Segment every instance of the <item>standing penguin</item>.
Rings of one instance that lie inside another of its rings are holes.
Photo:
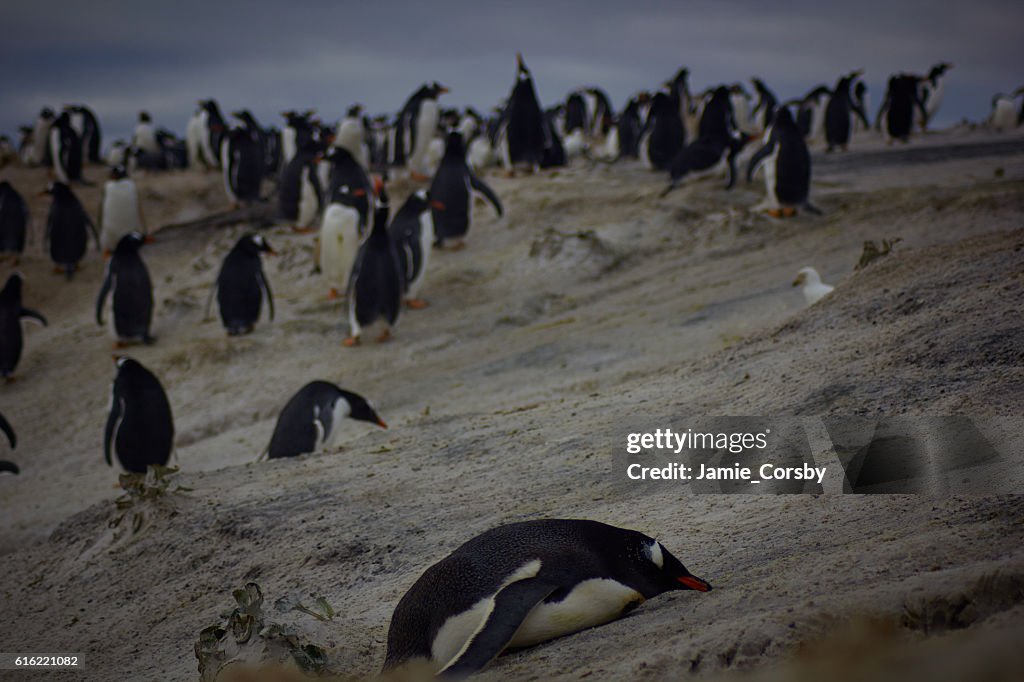
[[[480,192],[494,207],[498,216],[503,216],[503,208],[497,196],[489,186],[475,175],[467,165],[464,145],[462,135],[456,131],[448,134],[445,154],[438,170],[431,184],[429,192],[431,199],[441,204],[443,209],[433,209],[433,221],[436,234],[436,242],[440,247],[446,239],[458,240],[460,246],[471,225],[473,209],[473,191]]]
[[[846,151],[854,124],[853,117],[857,115],[867,128],[866,114],[853,99],[851,90],[852,82],[864,72],[858,70],[840,78],[830,96],[825,112],[825,128],[827,147],[826,151],[831,152],[837,147]]]
[[[806,94],[802,99],[796,102],[797,107],[796,120],[797,125],[809,144],[817,140],[821,137],[825,121],[828,102],[832,95],[832,91],[827,86],[819,85]]]
[[[262,267],[261,253],[276,254],[262,236],[247,234],[240,238],[224,260],[207,304],[207,318],[212,295],[216,293],[221,318],[229,337],[251,333],[260,314],[264,292],[268,301],[270,321],[274,318],[273,296]]]
[[[51,258],[55,265],[55,271],[65,273],[68,280],[72,278],[79,262],[83,257],[86,251],[90,230],[99,250],[99,238],[95,226],[78,199],[67,184],[60,182],[52,182],[46,191],[52,198],[44,238],[44,248],[48,248]]]
[[[10,276],[0,294],[0,377],[10,380],[21,356],[23,345],[23,334],[20,321],[24,318],[33,319],[46,327],[46,319],[38,312],[22,305],[22,295],[23,279],[20,274],[16,273]]]
[[[109,179],[104,185],[101,202],[99,219],[100,227],[100,244],[107,256],[117,247],[124,236],[134,232],[148,232],[142,210],[136,186],[133,180],[127,176],[125,166],[119,165],[111,168]]]
[[[217,168],[221,166],[223,141],[228,132],[228,127],[216,101],[212,99],[199,101],[199,105],[203,112],[200,117],[202,124],[202,134],[200,139],[202,155],[206,162],[208,168]]]
[[[618,142],[618,156],[635,159],[639,154],[639,144],[644,122],[643,108],[649,100],[649,96],[645,91],[630,99],[617,120]]]
[[[66,108],[71,113],[73,125],[81,140],[83,157],[88,163],[98,164],[102,163],[101,152],[101,133],[98,120],[94,112],[89,108],[83,105],[73,105]]]
[[[387,425],[377,414],[370,403],[360,395],[345,390],[330,382],[317,380],[309,383],[299,390],[286,404],[279,415],[267,452],[269,459],[293,457],[314,452],[319,444],[331,446],[340,427],[340,420],[347,417],[355,420],[369,422],[386,429]]]
[[[243,120],[244,126],[232,128],[223,140],[221,150],[221,165],[224,177],[225,188],[230,202],[236,207],[242,204],[259,200],[262,180],[264,176],[264,149],[261,134],[241,115],[249,112],[235,112],[235,116]]]
[[[919,96],[923,104],[924,118],[920,121],[922,129],[933,119],[944,97],[946,78],[946,72],[954,66],[946,61],[932,67],[927,76],[920,80],[919,87],[920,91]]]
[[[50,152],[56,177],[63,183],[82,180],[82,148],[80,139],[71,124],[69,112],[63,111],[54,121],[50,129]]]
[[[803,207],[814,214],[821,212],[809,202],[811,170],[810,154],[803,136],[796,125],[788,108],[780,107],[775,111],[775,119],[767,134],[767,142],[750,160],[747,172],[747,181],[750,182],[754,173],[760,165],[764,163],[767,198],[757,209],[765,208],[774,217],[795,215],[797,207]]]
[[[326,195],[327,202],[333,202],[340,187],[347,187],[349,192],[354,198],[354,205],[360,214],[359,232],[360,236],[365,235],[369,222],[370,198],[374,189],[369,176],[364,168],[347,149],[335,147],[331,149],[327,160],[329,164],[329,171]]]
[[[113,287],[113,330],[119,348],[131,342],[140,341],[148,345],[156,341],[150,334],[153,306],[152,284],[148,271],[138,251],[149,240],[141,232],[133,232],[121,238],[107,267],[106,274],[97,299],[96,308],[96,320],[98,325],[103,326],[103,310],[107,295]]]
[[[751,114],[753,127],[756,133],[760,133],[765,132],[772,125],[777,104],[777,99],[772,91],[767,87],[763,81],[756,77],[751,79],[758,97],[758,100]]]
[[[398,603],[389,626],[385,671],[415,661],[425,661],[443,676],[460,677],[480,671],[506,649],[530,646],[615,620],[646,600],[673,590],[711,591],[711,585],[697,577],[657,541],[641,533],[588,520],[544,519],[502,525],[475,537],[426,570]]]
[[[56,117],[54,111],[48,107],[44,107],[40,112],[33,126],[31,163],[38,165],[52,166],[52,158],[50,142],[50,130]]]
[[[152,119],[149,113],[145,111],[141,111],[138,115],[138,120],[131,139],[131,146],[140,149],[149,154],[161,154],[161,148],[157,139],[155,130],[152,124]]]
[[[919,114],[922,121],[927,121],[927,114],[920,96],[919,77],[904,74],[891,77],[888,83],[887,91],[878,116],[876,123],[883,131],[889,144],[895,139],[908,143],[913,127],[915,112]]]
[[[366,201],[365,189],[359,188],[352,190],[345,185],[336,190],[330,203],[325,211],[321,224],[318,263],[320,271],[330,287],[328,298],[333,299],[338,297],[340,291],[348,291],[349,280],[361,243],[360,229],[362,220],[359,213],[359,206]]]
[[[319,210],[324,200],[324,188],[321,186],[317,169],[322,152],[319,143],[311,139],[283,166],[278,185],[278,219],[290,222],[297,231],[306,231]]]
[[[438,98],[441,94],[449,92],[448,88],[436,82],[422,86],[409,98],[400,112],[396,126],[395,136],[394,165],[401,166],[408,164],[414,179],[427,180],[427,151],[437,129],[440,113]]]
[[[386,191],[382,186],[375,210],[372,230],[359,252],[349,280],[349,321],[350,335],[343,342],[345,346],[351,347],[359,344],[362,329],[380,320],[384,320],[385,328],[377,338],[378,342],[387,341],[391,335],[391,328],[397,321],[401,308],[403,280],[395,245],[387,228],[389,209]]]
[[[505,127],[501,142],[501,156],[505,169],[511,172],[515,166],[524,166],[531,169],[539,168],[544,158],[546,135],[544,114],[539,104],[531,75],[522,58],[521,54],[517,54],[517,76],[504,113]]]
[[[367,140],[368,134],[362,115],[362,105],[356,104],[349,108],[344,119],[339,124],[335,135],[334,146],[346,148],[363,168],[369,168],[370,156]]]
[[[9,182],[0,180],[0,254],[9,254],[12,259],[12,263],[17,264],[21,254],[24,250],[28,225],[30,221],[28,204]]]
[[[428,303],[417,296],[426,271],[432,246],[435,240],[435,231],[433,211],[444,211],[446,207],[441,202],[431,199],[426,191],[420,190],[410,195],[391,221],[389,231],[395,245],[403,280],[404,299],[407,306],[413,309],[421,309],[427,307]]]
[[[649,112],[639,144],[640,157],[646,167],[652,170],[667,170],[672,161],[684,146],[686,141],[686,132],[680,112],[679,94],[677,88],[671,88],[668,93],[659,91],[652,96]]]
[[[113,451],[124,470],[131,473],[146,473],[148,466],[166,466],[173,448],[174,428],[170,404],[162,385],[155,375],[137,361],[123,356],[114,356],[117,372],[112,388],[112,401],[104,435],[104,452],[108,467],[113,465],[111,456]]]

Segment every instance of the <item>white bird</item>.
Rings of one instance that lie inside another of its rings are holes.
[[[833,291],[834,287],[822,282],[818,273],[813,267],[804,267],[798,271],[796,279],[793,282],[793,286],[803,285],[803,293],[808,305],[812,305],[825,296]]]

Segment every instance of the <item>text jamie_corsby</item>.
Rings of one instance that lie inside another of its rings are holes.
[[[774,480],[811,480],[822,483],[828,467],[816,467],[804,462],[797,466],[782,466],[768,461],[752,468],[735,461],[732,465],[714,466],[702,462],[692,465],[677,462],[661,463],[656,466],[646,466],[638,461],[627,464],[627,477],[632,480],[746,480],[753,484]],[[685,450],[712,451],[725,451],[735,454],[751,451],[762,452],[767,448],[770,429],[756,433],[716,433],[694,432],[691,428],[684,431],[675,431],[665,428],[646,433],[630,433],[627,437],[627,453],[638,454],[645,450],[658,450],[669,451],[677,455]]]

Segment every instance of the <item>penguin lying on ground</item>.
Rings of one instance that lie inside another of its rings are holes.
[[[397,321],[400,312],[404,284],[395,245],[387,228],[389,209],[386,190],[382,185],[375,210],[372,230],[360,249],[349,280],[348,313],[350,335],[343,342],[347,348],[359,344],[363,327],[369,326],[381,319],[386,327],[377,338],[378,342],[387,341],[391,335],[391,328]]]
[[[803,207],[812,213],[820,214],[820,210],[809,202],[811,170],[811,159],[806,143],[787,108],[781,107],[776,110],[774,120],[768,132],[766,144],[750,159],[747,171],[747,181],[750,182],[755,171],[763,164],[764,168],[767,198],[753,210],[765,210],[774,217],[795,215],[797,207]]]
[[[97,325],[103,326],[103,310],[107,295],[113,287],[112,311],[113,315],[113,332],[119,348],[134,340],[150,345],[156,341],[150,334],[153,306],[152,286],[148,271],[138,252],[142,245],[152,241],[140,232],[133,232],[121,238],[107,267],[106,274],[97,299],[96,310]]]
[[[156,376],[135,360],[122,356],[114,356],[117,372],[112,387],[112,401],[104,436],[104,453],[108,466],[112,466],[112,451],[125,471],[133,473],[146,473],[148,466],[167,466],[173,447],[174,427],[170,404],[163,388]]]
[[[0,254],[10,255],[12,264],[17,264],[24,250],[27,232],[27,228],[30,223],[28,204],[9,182],[0,180]]]
[[[376,424],[386,429],[387,425],[377,414],[369,402],[360,395],[344,390],[332,383],[318,380],[308,383],[289,400],[280,413],[270,442],[266,451],[269,459],[292,457],[314,452],[319,444],[328,447],[333,443],[340,428],[340,420],[346,417]]]
[[[443,676],[464,676],[479,671],[506,649],[529,646],[610,622],[647,600],[670,590],[710,591],[712,585],[694,576],[657,541],[641,533],[587,520],[542,519],[500,526],[475,537],[426,570],[398,603],[389,626],[385,671],[415,661],[427,661]]]
[[[403,282],[404,300],[407,306],[413,309],[421,309],[427,307],[428,303],[417,296],[426,271],[432,246],[435,240],[435,225],[433,216],[435,212],[447,210],[444,204],[430,197],[426,191],[420,190],[410,195],[391,221],[388,229],[395,246]]]
[[[499,217],[503,215],[503,207],[495,192],[483,181],[474,174],[467,164],[462,134],[452,131],[448,136],[444,158],[433,179],[429,192],[431,200],[439,203],[441,208],[433,208],[433,222],[436,235],[436,245],[443,246],[445,240],[457,240],[460,248],[472,222],[474,199],[474,192],[479,192],[491,203]]]
[[[68,280],[72,278],[79,262],[85,255],[90,230],[95,240],[97,248],[100,249],[99,238],[95,226],[77,197],[68,185],[62,182],[54,182],[43,192],[52,196],[44,238],[44,248],[47,248],[55,265],[55,272],[64,272]]]
[[[11,449],[16,449],[17,440],[15,432],[7,420],[0,413],[0,429],[6,436],[9,442]],[[5,460],[0,460],[0,473],[20,474],[19,468],[15,463]]]
[[[136,184],[127,174],[125,167],[120,165],[111,168],[109,178],[103,189],[99,215],[100,231],[100,244],[105,254],[109,255],[125,235],[135,232],[148,233],[143,214]]]
[[[318,264],[320,272],[329,285],[328,299],[336,299],[341,291],[348,291],[350,275],[361,245],[359,206],[365,201],[365,190],[361,188],[351,191],[346,185],[335,190],[333,198],[324,213],[321,223],[319,242]]]
[[[209,317],[209,309],[212,296],[216,293],[221,318],[229,337],[251,333],[260,315],[264,293],[269,307],[269,320],[274,320],[273,296],[262,267],[261,253],[277,255],[262,236],[247,234],[240,238],[224,260],[207,303],[205,317]]]
[[[791,285],[796,286],[804,285],[802,291],[808,305],[812,305],[825,296],[833,291],[835,287],[823,283],[817,271],[812,267],[804,267],[799,270],[795,279]]]
[[[15,272],[8,279],[4,287],[0,292],[0,376],[7,380],[11,380],[23,349],[23,334],[21,324],[23,318],[33,319],[43,325],[47,325],[46,319],[38,312],[22,305],[23,277]]]

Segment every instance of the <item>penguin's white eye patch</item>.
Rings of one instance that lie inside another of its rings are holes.
[[[660,542],[654,541],[645,548],[647,555],[651,562],[655,564],[659,569],[664,567],[664,558]]]

